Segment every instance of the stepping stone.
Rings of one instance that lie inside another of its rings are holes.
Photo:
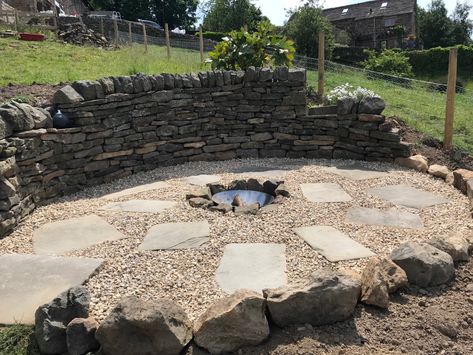
[[[92,273],[99,268],[103,261],[100,259],[18,254],[0,255],[0,324],[34,324],[34,317],[36,309],[40,306],[50,301],[63,292],[86,281]]]
[[[390,175],[386,172],[374,170],[364,167],[360,164],[356,164],[340,167],[335,166],[325,169],[327,172],[341,176],[349,179],[358,181],[371,179],[382,178]]]
[[[421,190],[405,185],[392,185],[394,186],[379,187],[373,188],[368,190],[368,193],[391,202],[396,205],[413,208],[420,209],[431,206],[447,203],[450,201],[445,198],[426,191]]]
[[[346,220],[351,223],[360,224],[384,226],[391,227],[400,228],[419,229],[423,228],[423,223],[421,219],[418,215],[409,212],[399,211],[395,208],[385,211],[370,208],[358,207],[352,207],[348,211]]]
[[[119,240],[126,237],[125,236],[101,218],[95,215],[89,215],[82,217],[69,219],[51,223],[45,225],[33,232],[33,246],[35,254],[41,254],[60,255],[71,251],[83,249],[107,241]]]
[[[346,202],[352,200],[351,196],[344,191],[339,184],[333,183],[309,183],[307,184],[301,184],[301,188],[304,196],[311,202]]]
[[[161,224],[153,226],[148,232],[143,242],[139,247],[140,250],[155,250],[178,249],[198,248],[209,240],[210,229],[208,221],[199,221],[197,222],[185,222]]]
[[[246,244],[229,244],[225,246],[224,253],[217,270],[216,275],[216,279],[219,285],[225,292],[230,294],[239,289],[247,289],[259,292],[267,288],[277,288],[285,285],[287,281],[286,276],[285,244],[272,244],[248,243]]]
[[[131,188],[126,189],[113,193],[112,193],[102,196],[102,198],[110,200],[120,198],[125,196],[132,195],[148,191],[167,188],[170,186],[167,183],[160,181],[157,182],[148,184],[141,185]]]
[[[216,175],[208,175],[202,174],[204,175],[199,175],[187,177],[183,179],[183,181],[193,185],[204,186],[210,183],[215,183],[220,181],[220,177]]]
[[[132,200],[128,201],[118,202],[113,202],[106,205],[100,208],[100,210],[112,211],[121,212],[127,212],[150,213],[158,213],[173,207],[177,205],[177,203],[173,201],[142,200]]]
[[[373,252],[361,244],[352,239],[342,232],[330,226],[310,226],[308,227],[302,227],[293,229],[295,232],[314,249],[323,255],[327,259],[332,262],[370,257],[375,255]]]

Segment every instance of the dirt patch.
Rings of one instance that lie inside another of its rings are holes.
[[[64,86],[64,84],[50,85],[41,84],[25,85],[14,85],[12,84],[4,87],[0,87],[0,104],[14,99],[19,102],[27,103],[33,106],[42,107],[52,106],[52,99],[55,92],[60,88]]]

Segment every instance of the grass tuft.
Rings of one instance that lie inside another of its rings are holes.
[[[26,355],[29,342],[29,338],[33,331],[33,327],[17,324],[1,328],[0,329],[0,355]]]

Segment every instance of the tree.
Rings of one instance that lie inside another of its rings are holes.
[[[329,55],[333,48],[334,41],[333,36],[332,26],[328,19],[323,15],[322,10],[317,1],[309,0],[302,6],[288,12],[289,18],[285,26],[285,34],[290,38],[294,40],[298,53],[311,57],[318,57],[318,51],[319,33],[324,32],[326,36],[325,45],[326,43],[326,51]]]
[[[473,7],[467,3],[463,3],[457,2],[452,18],[453,22],[452,34],[452,38],[455,44],[467,44],[471,43],[471,37],[473,30],[473,21],[469,19],[470,12]]]
[[[139,18],[156,21],[162,25],[167,22],[171,28],[180,27],[189,28],[195,23],[198,0],[93,0],[92,3],[97,9],[120,12],[123,18],[130,20],[135,20]]]
[[[203,26],[206,31],[227,32],[240,29],[247,24],[248,29],[252,31],[257,29],[258,25],[263,19],[261,10],[248,0],[210,0],[203,5],[206,13],[203,22]]]

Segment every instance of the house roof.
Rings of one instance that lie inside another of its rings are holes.
[[[4,1],[2,0],[0,0],[0,9],[4,11],[14,11],[15,9]]]
[[[416,0],[374,0],[351,5],[342,6],[334,8],[324,9],[323,12],[326,17],[332,22],[350,19],[359,20],[369,17],[376,16],[374,17],[383,16],[394,16],[402,14],[411,13],[415,11],[416,4]],[[370,10],[372,10],[372,14],[370,14]]]

